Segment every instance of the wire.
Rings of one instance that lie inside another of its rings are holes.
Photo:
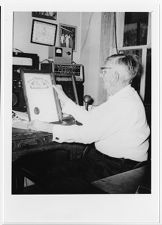
[[[40,64],[46,61],[49,63],[54,62],[54,59],[52,58],[47,58],[49,59],[45,59],[39,62]]]
[[[15,48],[13,49],[19,52],[23,53],[23,51],[19,50],[21,49]]]
[[[114,11],[114,25],[115,37],[115,41],[116,53],[119,54],[117,43],[117,37],[116,24],[116,13]]]

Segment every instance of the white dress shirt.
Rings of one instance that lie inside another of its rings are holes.
[[[135,90],[129,85],[124,88],[111,97],[104,103],[96,107],[90,111],[87,111],[70,100],[65,106],[64,111],[65,111],[72,115],[75,119],[83,124],[80,126],[76,125],[66,126],[58,125],[54,126],[53,131],[53,140],[60,142],[72,142],[83,143],[87,144],[95,142],[95,146],[97,150],[103,153],[112,157],[120,158],[124,158],[131,159],[137,161],[143,161],[147,160],[147,152],[149,145],[148,139],[150,132],[146,119],[144,106],[139,96]]]

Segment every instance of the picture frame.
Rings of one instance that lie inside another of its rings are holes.
[[[33,11],[32,13],[32,17],[43,18],[44,19],[57,20],[57,12],[50,12],[52,11],[48,12],[44,11],[46,12],[40,11],[41,12]]]
[[[55,46],[56,41],[57,29],[57,24],[55,24],[38,20],[33,19],[32,24],[31,39],[31,43],[39,44],[42,45],[51,46]]]
[[[69,47],[73,49],[73,51],[77,51],[77,28],[78,27],[74,26],[63,24],[60,23],[59,26],[59,39],[60,47],[66,47],[70,48]]]
[[[57,94],[52,85],[55,84],[54,74],[49,72],[46,72],[38,70],[21,70],[21,77],[23,86],[25,101],[26,99],[27,111],[29,116],[29,120],[38,120],[46,122],[57,122],[62,121],[62,117],[61,106],[57,96]],[[48,97],[48,102],[47,100]]]

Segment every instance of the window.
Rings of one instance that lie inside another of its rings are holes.
[[[144,104],[151,104],[151,63],[151,44],[150,35],[151,25],[150,21],[151,17],[151,13],[147,12],[124,12],[126,13],[120,12],[122,13],[117,13],[117,40],[118,50],[124,52],[129,53],[133,53],[139,56],[141,62],[143,66],[143,73],[140,79],[136,78],[133,83],[132,86],[137,90],[144,102]]]
[[[124,41],[123,45],[126,46],[147,45],[147,40],[148,22],[148,13],[146,12],[127,12],[125,13],[124,26]]]

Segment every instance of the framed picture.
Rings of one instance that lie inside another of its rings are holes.
[[[53,73],[44,72],[40,71],[32,70],[22,70],[21,72],[21,76],[23,85],[24,95],[26,101],[27,109],[30,121],[31,120],[38,120],[46,122],[54,122],[61,121],[62,119],[62,115],[60,103],[58,99],[57,95],[53,87],[51,86],[56,83],[55,82]]]
[[[59,35],[60,33],[59,37],[60,47],[65,47],[72,48],[74,52],[75,51],[77,50],[76,45],[77,47],[77,37],[76,35],[77,27],[63,24],[60,24],[59,27]]]
[[[56,42],[57,26],[56,24],[46,22],[37,20],[34,19],[32,23],[31,39],[31,43],[42,44],[40,45],[54,46]]]
[[[45,19],[57,20],[57,12],[46,12],[40,11],[42,12],[32,12],[32,17],[44,18]]]

